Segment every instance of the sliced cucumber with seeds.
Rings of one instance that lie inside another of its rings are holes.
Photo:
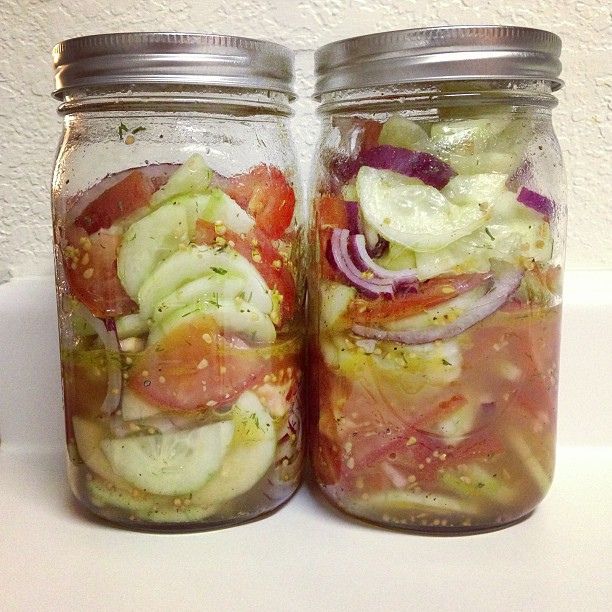
[[[169,204],[163,206],[149,214],[130,226],[125,233],[122,239],[117,258],[117,274],[126,292],[133,298],[137,296],[140,288],[145,280],[151,273],[158,263],[162,261],[177,250],[180,245],[186,245],[189,241],[186,213],[182,207]]]
[[[201,245],[191,245],[186,248],[178,251],[162,262],[144,282],[138,294],[141,315],[147,318],[152,316],[156,306],[167,296],[183,285],[199,278],[213,273],[215,268],[224,270],[245,278],[245,286],[244,290],[246,299],[254,305],[261,311],[267,314],[271,312],[272,302],[266,283],[255,267],[244,257],[229,247],[224,249]]]
[[[126,491],[109,486],[95,479],[94,479],[86,484],[93,504],[101,508],[108,506],[129,511],[135,519],[139,518],[144,520],[163,523],[168,522],[174,523],[181,522],[195,522],[203,519],[215,513],[217,508],[212,506],[205,507],[182,503],[176,506],[173,499],[161,498],[147,494],[135,494],[131,491]]]
[[[211,300],[192,304],[172,312],[152,326],[148,341],[149,345],[155,344],[177,327],[185,323],[203,316],[212,317],[222,330],[230,331],[243,336],[253,343],[270,344],[276,339],[276,332],[273,324],[269,316],[264,314],[253,305],[240,299],[220,301],[215,297]]]
[[[234,433],[234,425],[232,421],[223,421],[216,423],[202,426],[195,429],[158,434],[102,440],[101,447],[114,471],[133,485],[148,492],[164,495],[178,495],[190,493],[202,487],[219,468],[225,456]]]
[[[233,418],[235,425],[235,432],[231,447],[220,469],[204,487],[193,493],[192,503],[204,505],[219,504],[247,492],[257,484],[269,469],[274,459],[276,447],[276,433],[272,419],[255,394],[247,390],[238,400],[233,410]]]
[[[435,188],[424,184],[419,180],[388,171],[362,166],[358,172],[356,185],[362,211],[367,222],[377,230],[380,235],[418,252],[428,252],[440,250],[458,239],[471,233],[483,225],[488,217],[488,209],[475,203],[459,205],[453,203]]]
[[[168,316],[171,312],[193,305],[209,303],[214,300],[220,301],[231,300],[244,291],[246,282],[243,277],[233,274],[222,268],[216,268],[213,272],[186,284],[170,294],[157,304],[153,312],[153,320],[157,322]]]
[[[163,187],[153,194],[151,198],[151,206],[156,207],[168,200],[179,195],[187,193],[204,193],[209,189],[213,174],[211,169],[207,166],[202,156],[198,154],[194,154],[184,162],[169,179]]]

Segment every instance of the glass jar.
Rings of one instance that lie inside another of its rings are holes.
[[[53,178],[52,199],[60,341],[70,484],[76,499],[100,517],[135,528],[162,530],[202,529],[243,522],[274,510],[298,488],[304,451],[300,402],[304,285],[300,265],[302,242],[300,203],[289,125],[293,59],[290,51],[273,43],[223,36],[137,33],[86,37],[63,42],[54,49],[57,90],[64,127]]]
[[[561,308],[561,281],[565,234],[564,179],[560,149],[551,124],[551,110],[557,103],[551,92],[558,88],[560,41],[554,34],[522,28],[460,27],[392,32],[332,43],[317,53],[322,131],[316,166],[313,198],[310,350],[316,391],[312,412],[314,438],[312,457],[317,481],[328,501],[349,514],[388,527],[429,532],[465,532],[496,528],[528,516],[548,491],[553,474]]]

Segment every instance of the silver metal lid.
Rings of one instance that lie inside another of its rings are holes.
[[[80,37],[66,40],[56,45],[52,52],[55,75],[55,97],[61,99],[68,89],[105,85],[136,84],[183,84],[271,90],[284,93],[293,98],[293,51],[283,46],[262,40],[213,34],[132,32],[128,33],[113,33]]]
[[[560,55],[561,39],[553,33],[531,28],[507,26],[445,26],[392,31],[357,37],[334,42],[318,49],[315,55],[316,82],[315,98],[334,91],[416,82],[433,81],[486,79],[521,79],[549,81],[555,91],[564,84],[559,78],[561,71]]]

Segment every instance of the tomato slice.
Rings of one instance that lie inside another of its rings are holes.
[[[223,334],[212,318],[205,316],[186,322],[176,328],[158,343],[147,348],[131,369],[127,385],[137,394],[147,401],[164,409],[174,411],[195,411],[230,403],[246,389],[252,387],[261,380],[268,366],[256,350],[246,346],[239,339]]]
[[[339,282],[344,282],[341,276],[333,269],[328,260],[326,255],[329,242],[333,229],[338,228],[346,228],[347,224],[347,218],[346,209],[344,201],[341,197],[331,194],[322,194],[315,203],[315,212],[319,238],[319,250],[320,272],[322,278],[330,280],[335,280]]]
[[[254,217],[258,227],[273,239],[281,237],[290,224],[293,217],[295,205],[295,195],[293,189],[280,169],[265,164],[261,164],[254,167],[247,173],[229,177],[216,176],[214,182],[243,208],[251,213]]]
[[[276,323],[279,327],[293,316],[296,305],[296,291],[295,282],[286,262],[268,238],[262,231],[255,227],[247,234],[239,234],[226,228],[221,235],[217,234],[214,224],[200,219],[196,223],[196,231],[194,242],[198,244],[218,244],[219,237],[228,242],[233,242],[232,247],[252,264],[258,271],[265,281],[269,289],[277,291],[282,297],[280,320]]]
[[[428,280],[420,284],[416,292],[398,296],[390,300],[382,298],[371,299],[359,298],[352,301],[348,308],[348,316],[353,323],[366,324],[390,322],[420,313],[430,308],[443,303],[475,288],[488,278],[487,274],[474,273],[454,276],[440,277]]]
[[[108,228],[119,219],[127,216],[143,206],[147,206],[150,199],[155,190],[155,186],[153,180],[140,170],[134,170],[121,180],[107,189],[100,195],[87,205],[74,222],[75,226],[84,229],[89,235],[101,229]]]
[[[114,317],[134,312],[138,307],[125,292],[117,276],[117,252],[120,242],[120,236],[101,230],[89,235],[82,228],[71,228],[68,244],[63,251],[66,274],[72,294],[97,317]]]
[[[360,153],[375,147],[378,146],[378,140],[384,123],[370,120],[364,120],[359,123],[360,143]]]

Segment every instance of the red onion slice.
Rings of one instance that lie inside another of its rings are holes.
[[[124,179],[135,170],[139,170],[152,181],[155,190],[160,189],[168,180],[171,175],[179,168],[180,164],[176,164],[164,163],[133,167],[116,173],[107,175],[91,187],[72,196],[69,196],[66,202],[66,225],[72,225],[84,211],[90,203],[97,199],[100,195]]]
[[[384,297],[389,298],[393,297],[393,283],[390,279],[370,278],[365,278],[362,270],[359,270],[349,255],[348,249],[349,229],[334,229],[329,243],[328,252],[328,258],[332,267],[340,273],[350,285],[356,288],[359,292],[368,297]]]
[[[517,197],[517,201],[532,209],[548,218],[554,213],[554,204],[552,200],[536,192],[531,190],[526,187],[522,187]]]
[[[490,290],[475,302],[470,310],[462,315],[450,324],[442,326],[434,326],[424,329],[405,330],[394,332],[358,325],[352,326],[352,331],[362,337],[408,344],[423,344],[457,336],[477,323],[494,313],[503,305],[519,286],[523,276],[522,270],[506,265],[500,267]]]
[[[370,270],[376,277],[389,279],[393,280],[395,284],[403,284],[417,282],[417,272],[413,269],[407,269],[399,271],[389,270],[378,265],[370,256],[367,250],[365,235],[360,234],[349,236],[348,243],[348,251],[355,265],[362,271]]]
[[[360,164],[378,169],[388,170],[421,180],[424,183],[441,190],[456,173],[450,166],[437,157],[427,152],[415,151],[389,145],[381,145],[361,153],[359,158]]]
[[[350,234],[359,234],[363,233],[362,225],[360,215],[358,202],[352,201],[345,201],[345,206],[347,217],[347,223]]]

